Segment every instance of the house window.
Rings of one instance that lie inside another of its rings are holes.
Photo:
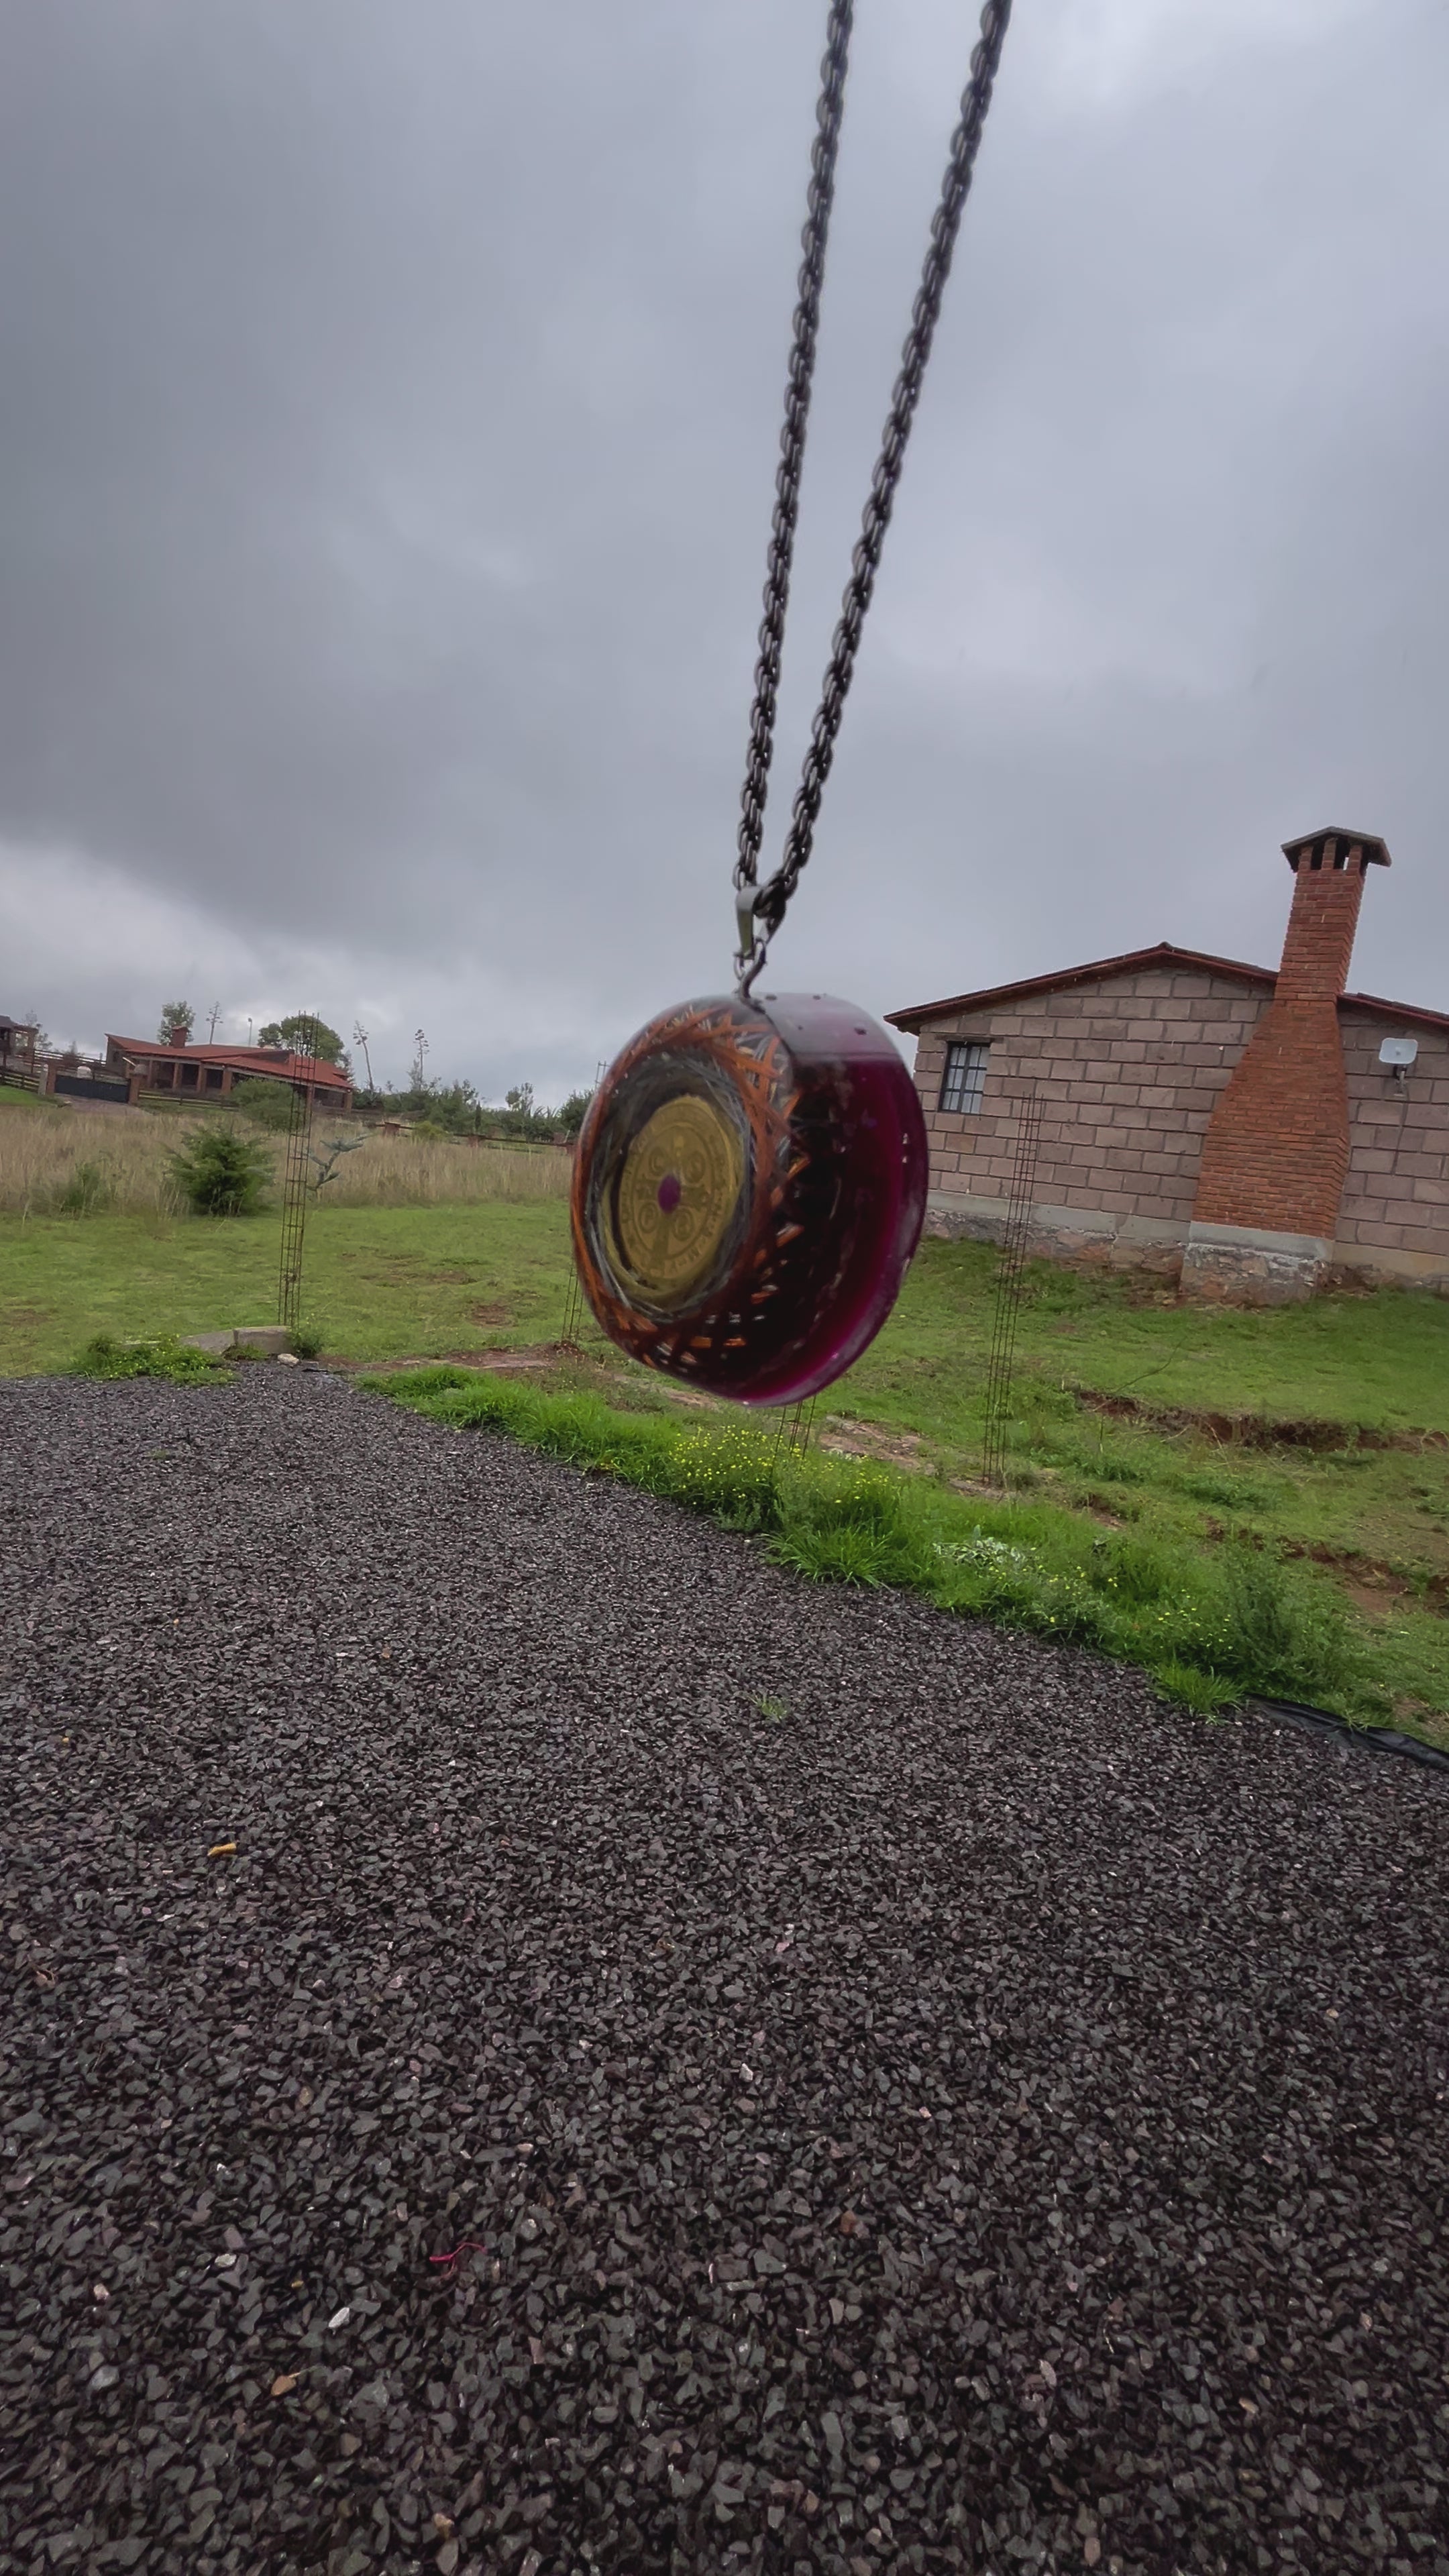
[[[966,1115],[976,1115],[981,1107],[989,1063],[990,1047],[983,1043],[952,1043],[947,1045],[945,1068],[939,1104],[941,1110]]]

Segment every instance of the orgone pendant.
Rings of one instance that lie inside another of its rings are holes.
[[[719,996],[682,1004],[651,1021],[624,1049],[601,1081],[581,1131],[571,1196],[574,1250],[583,1291],[603,1331],[628,1356],[720,1395],[755,1404],[791,1404],[827,1386],[861,1355],[888,1316],[921,1232],[929,1167],[924,1124],[914,1083],[887,1035],[856,1007],[828,995]]]

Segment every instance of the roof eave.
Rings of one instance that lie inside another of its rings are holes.
[[[914,1034],[931,1020],[989,1007],[1025,997],[1106,979],[1111,976],[1163,964],[1196,968],[1271,987],[1276,981],[1275,971],[1238,961],[1183,949],[1162,941],[1153,946],[1084,965],[885,1014],[889,1024]]]
[[[1435,1011],[1427,1007],[1408,1004],[1360,993],[1345,992],[1338,997],[1338,1008],[1356,1008],[1393,1018],[1440,1028],[1449,1028],[1449,1014]]]

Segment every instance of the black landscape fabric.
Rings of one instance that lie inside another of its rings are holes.
[[[770,1567],[753,1544],[479,1434],[454,1435],[309,1372],[258,1367],[216,1390],[35,1381],[1,1389],[5,1893],[2,2567],[7,2570],[320,2571],[988,2570],[1449,2571],[1449,1927],[1445,1781],[1250,1717],[1217,1726],[1160,1707],[1132,1674],[883,1595],[811,1587]]]

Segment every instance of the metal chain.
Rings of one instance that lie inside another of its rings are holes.
[[[780,867],[755,894],[748,918],[741,898],[740,992],[747,993],[764,966],[769,940],[778,929],[811,851],[814,831],[897,488],[1011,12],[1011,0],[986,0],[937,209],[932,221],[928,249],[847,584]],[[753,870],[736,870],[736,886],[754,883]]]
[[[823,59],[793,326],[770,545],[768,555],[745,780],[742,792],[735,884],[740,889],[756,885],[771,760],[781,662],[819,318],[819,313],[853,15],[853,0],[832,0]]]

